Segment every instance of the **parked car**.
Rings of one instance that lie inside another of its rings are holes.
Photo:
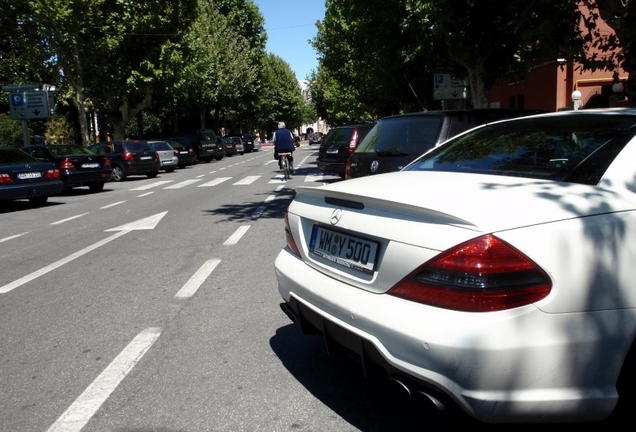
[[[350,156],[367,134],[374,126],[376,122],[366,122],[336,127],[330,130],[320,145],[317,165],[320,170],[328,172],[334,172],[344,179],[347,162]]]
[[[144,140],[115,140],[101,142],[88,147],[89,150],[98,155],[107,156],[110,160],[112,171],[112,181],[124,181],[128,176],[135,175],[145,175],[149,178],[153,178],[157,176],[160,169],[160,161],[157,152]]]
[[[192,165],[196,163],[196,153],[193,148],[188,141],[184,138],[175,137],[175,138],[166,139],[166,142],[177,152],[178,164],[178,168],[183,168],[187,166]]]
[[[213,159],[222,160],[226,153],[225,144],[221,141],[217,140],[217,137],[213,130],[209,129],[202,129],[197,131],[198,141],[198,159],[205,163],[209,162]]]
[[[237,154],[243,155],[245,152],[245,144],[241,136],[231,136],[226,138],[228,138],[228,139],[231,143],[233,150],[233,154]]]
[[[311,188],[298,189],[285,217],[287,245],[274,261],[279,291],[285,301],[280,305],[305,334],[323,334],[330,353],[344,352],[363,363],[365,373],[372,374],[378,366],[406,396],[420,398],[439,410],[456,406],[477,419],[488,422],[579,422],[605,419],[618,407],[630,410],[636,393],[633,378],[636,367],[636,246],[636,109],[556,112],[487,124],[456,137],[423,155],[402,171]]]
[[[163,140],[153,140],[147,142],[157,153],[159,157],[160,163],[160,169],[166,172],[174,172],[179,165],[179,160],[178,158],[179,152],[172,147],[167,141]]]
[[[245,150],[247,152],[257,151],[260,149],[260,145],[256,147],[255,140],[252,134],[248,133],[243,133],[245,134],[240,135],[244,142]]]
[[[323,140],[324,136],[325,135],[321,132],[314,132],[316,133],[312,133],[309,137],[309,145],[316,144],[321,144]]]
[[[235,145],[234,141],[229,137],[221,137],[217,136],[217,140],[218,140],[220,144],[224,145],[226,150],[226,156],[230,157],[236,154]]]
[[[34,204],[39,205],[46,203],[49,197],[60,193],[64,186],[61,180],[59,171],[54,163],[40,161],[16,148],[0,147],[0,201],[27,199]]]
[[[39,144],[22,148],[23,151],[40,161],[45,161],[55,163],[60,173],[60,177],[66,189],[77,187],[88,186],[92,192],[98,192],[103,190],[105,183],[111,180],[112,169],[109,158],[103,155],[97,155],[86,148],[79,145],[69,144],[58,144],[52,145]]]
[[[494,121],[525,116],[542,112],[541,110],[510,109],[472,109],[466,110],[431,111],[393,116],[381,119],[360,144],[348,160],[344,178],[355,178],[370,175],[398,171],[428,150],[453,137],[474,127]]]

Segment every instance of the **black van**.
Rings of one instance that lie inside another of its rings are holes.
[[[226,155],[226,150],[224,145],[217,140],[217,137],[214,131],[210,129],[201,129],[197,131],[198,143],[198,159],[204,162],[209,162],[213,159],[220,160]]]
[[[454,136],[480,125],[496,121],[546,112],[541,110],[513,109],[471,109],[466,110],[431,111],[392,116],[381,119],[366,136],[349,158],[346,165],[345,179],[353,178],[389,172],[398,171],[427,151]]]

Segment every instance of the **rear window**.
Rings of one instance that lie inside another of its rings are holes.
[[[354,128],[339,128],[337,129],[332,129],[327,135],[323,142],[323,145],[336,144],[348,144],[354,131]]]
[[[17,163],[28,163],[37,162],[37,160],[31,156],[20,150],[14,149],[0,149],[0,163],[6,164]]]
[[[153,149],[159,151],[173,150],[173,148],[166,142],[152,142],[150,144]]]
[[[451,140],[420,158],[403,170],[415,170],[463,172],[525,177],[596,185],[616,156],[636,133],[636,118],[632,116],[589,115],[537,117],[492,124],[474,130]]]
[[[84,155],[91,155],[95,153],[83,147],[76,145],[56,145],[54,146],[49,146],[47,147],[54,155],[59,156]]]
[[[440,129],[443,122],[443,116],[429,115],[431,116],[409,116],[380,120],[359,145],[354,153],[374,153],[379,156],[392,155],[420,155],[437,144]]]

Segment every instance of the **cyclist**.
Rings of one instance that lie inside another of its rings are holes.
[[[291,131],[285,128],[285,122],[278,122],[278,129],[273,135],[272,140],[274,143],[274,158],[278,160],[279,168],[282,169],[282,166],[280,158],[279,153],[292,153],[295,149],[293,139],[293,135]],[[290,167],[290,171],[293,175],[293,158],[291,154],[287,157]]]

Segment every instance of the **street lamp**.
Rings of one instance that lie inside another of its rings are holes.
[[[581,105],[581,97],[582,95],[580,91],[576,90],[572,92],[571,97],[573,101],[573,109],[575,110],[579,110]]]

